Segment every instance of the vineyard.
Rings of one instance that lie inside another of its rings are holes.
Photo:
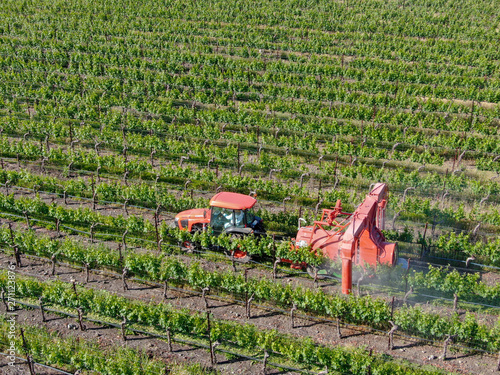
[[[499,1],[319,1],[282,0],[245,2],[237,0],[191,1],[4,1],[0,10],[0,338],[0,366],[5,373],[122,374],[497,374],[500,369],[500,14]],[[334,207],[339,199],[345,212],[353,212],[377,182],[387,183],[389,194],[384,232],[385,240],[398,243],[398,258],[409,260],[407,267],[354,267],[353,294],[342,296],[338,274],[319,277],[310,272],[325,261],[306,246],[290,251],[299,227],[320,219],[322,209]],[[181,211],[209,206],[209,199],[221,190],[258,197],[254,212],[263,220],[267,233],[259,237],[215,236],[208,231],[187,232],[174,226],[174,216]],[[252,261],[241,263],[233,255],[243,248]],[[295,269],[282,260],[308,264],[311,269]]]

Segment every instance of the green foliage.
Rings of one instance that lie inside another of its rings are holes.
[[[462,232],[457,235],[456,233],[452,232],[451,234],[440,236],[435,243],[435,245],[443,255],[453,256],[456,253],[462,253],[466,256],[474,256],[478,258],[480,262],[487,264],[500,265],[500,251],[497,250],[500,248],[500,238],[492,238],[486,242],[480,241],[472,243],[470,234],[466,234]]]
[[[469,301],[476,301],[494,305],[500,305],[500,284],[490,286],[480,281],[480,273],[467,273],[461,274],[456,270],[450,271],[442,267],[434,267],[430,264],[428,272],[419,272],[414,270],[409,274],[408,283],[413,286],[415,290],[421,289],[425,291],[430,290],[436,290],[442,292],[451,299],[455,293],[462,299]]]
[[[204,314],[194,313],[187,310],[179,310],[162,303],[149,304],[113,295],[107,292],[80,288],[78,296],[73,292],[71,285],[59,282],[48,282],[31,281],[21,276],[16,282],[21,286],[20,298],[37,298],[43,294],[45,303],[52,304],[56,307],[73,308],[80,306],[84,309],[107,319],[121,319],[124,315],[130,324],[136,324],[158,330],[163,331],[169,328],[174,335],[179,334],[188,335],[199,340],[204,340],[207,332],[207,322]],[[310,368],[326,365],[330,368],[337,368],[345,372],[351,372],[355,369],[359,369],[360,363],[370,363],[373,371],[377,371],[378,367],[384,368],[387,374],[397,374],[399,366],[376,355],[372,356],[359,350],[346,349],[338,346],[334,348],[318,345],[309,339],[305,340],[279,333],[275,330],[261,330],[251,325],[242,325],[212,318],[211,331],[212,338],[218,340],[224,344],[230,344],[232,351],[260,352],[257,348],[266,348],[274,359],[280,361],[288,361]],[[118,355],[114,361],[105,361],[111,366],[115,366],[124,360],[123,355]],[[0,286],[4,286],[6,282],[6,273],[2,272],[0,276]],[[424,373],[415,368],[407,367],[408,371],[417,374]],[[23,286],[29,283],[37,284],[38,288],[27,288]],[[61,359],[70,355],[66,352],[61,352]],[[368,298],[362,299],[368,304]],[[133,367],[137,365],[133,363],[128,365]]]
[[[408,226],[405,225],[405,226],[402,232],[401,231],[391,230],[386,230],[382,231],[386,240],[390,241],[399,242],[406,242],[410,243],[413,242],[414,238],[414,234],[413,233]]]
[[[78,370],[96,372],[103,374],[120,374],[137,375],[141,374],[148,375],[157,374],[163,371],[165,366],[162,361],[150,358],[141,351],[113,346],[101,347],[97,344],[78,338],[67,337],[63,338],[42,328],[31,327],[21,327],[30,334],[26,335],[27,350],[35,361],[74,372]],[[14,339],[8,337],[9,332],[7,318],[0,318],[0,348],[5,351],[9,348],[7,344],[14,340],[16,347],[21,348],[23,343],[20,335],[14,335]],[[203,374],[202,370],[196,374]]]

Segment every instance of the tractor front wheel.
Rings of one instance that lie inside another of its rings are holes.
[[[248,263],[252,259],[250,255],[246,252],[239,249],[235,249],[233,253],[234,260],[239,262],[242,263]],[[231,254],[228,255],[231,257]]]
[[[182,248],[183,250],[188,252],[189,253],[193,252],[197,247],[195,243],[191,241],[187,240],[182,243]],[[196,224],[192,226],[191,234],[195,234],[197,232],[201,232],[203,229],[202,225]]]
[[[239,247],[235,249],[232,253],[232,255],[230,250],[227,250],[226,253],[230,259],[234,258],[235,261],[242,263],[248,263],[253,258],[247,252],[240,249],[240,245],[237,246]],[[231,237],[234,240],[243,238],[243,234],[232,234]]]
[[[195,251],[195,246],[193,242],[191,241],[184,241],[182,244],[182,250],[183,250],[189,253],[193,252],[194,249]]]

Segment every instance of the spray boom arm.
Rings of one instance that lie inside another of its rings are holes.
[[[340,257],[342,261],[342,294],[350,294],[352,289],[352,264],[356,250],[356,246],[360,247],[361,236],[362,232],[366,230],[371,232],[377,227],[383,229],[385,214],[387,191],[386,184],[378,183],[367,196],[363,203],[357,209],[352,215],[350,225],[347,229],[344,234],[342,243],[340,247]]]

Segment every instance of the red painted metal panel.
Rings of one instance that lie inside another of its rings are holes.
[[[256,204],[256,199],[250,196],[242,194],[229,192],[222,192],[215,195],[210,201],[210,206],[212,206],[230,209],[238,209],[242,210],[251,208]]]

